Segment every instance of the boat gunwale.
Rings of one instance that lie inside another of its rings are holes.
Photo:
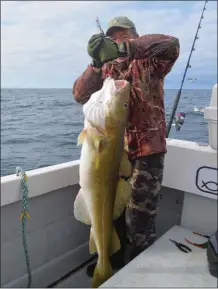
[[[194,174],[200,166],[214,165],[217,169],[217,151],[213,150],[209,145],[200,143],[176,139],[169,139],[167,141],[167,153],[165,159],[165,166],[162,186],[195,194],[217,200],[217,195],[214,195],[200,191],[195,185],[195,176]],[[37,169],[26,171],[28,177],[29,197],[30,198],[45,194],[62,188],[79,184],[79,167],[80,159],[68,162],[59,164]],[[20,177],[15,174],[1,177],[1,207],[21,200],[22,196]],[[174,169],[178,165],[182,173],[179,175],[177,170]],[[192,161],[186,156],[188,155],[192,156]]]

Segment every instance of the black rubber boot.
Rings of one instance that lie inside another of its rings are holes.
[[[93,277],[95,267],[97,263],[96,262],[92,264],[87,267],[86,272],[89,277]]]
[[[134,259],[145,250],[143,249],[138,248],[133,250],[131,245],[129,244],[127,245],[126,246],[126,247],[124,259],[126,265]]]

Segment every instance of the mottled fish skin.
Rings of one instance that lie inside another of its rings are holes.
[[[124,151],[124,134],[128,113],[128,109],[130,85],[127,81],[115,81],[110,78],[105,81],[102,90],[99,94],[90,99],[90,107],[88,102],[84,110],[85,118],[84,129],[79,137],[79,141],[82,145],[80,164],[80,190],[75,201],[74,208],[74,215],[78,220],[91,226],[90,235],[90,253],[98,252],[98,261],[94,273],[92,286],[96,288],[112,276],[112,268],[109,259],[110,255],[120,249],[120,243],[112,221],[121,215],[129,199],[131,191],[131,185],[119,178],[121,168],[123,174],[130,174],[131,170],[131,166]],[[101,107],[94,104],[95,100],[101,103]],[[121,162],[127,162],[121,166]],[[96,114],[95,107],[98,112]]]

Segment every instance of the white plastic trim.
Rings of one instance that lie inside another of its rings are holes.
[[[46,167],[38,169],[26,171],[28,178],[29,199],[30,198],[37,196],[59,189],[76,184],[78,184],[79,176],[79,160],[75,160],[77,161],[73,161],[51,166]],[[21,200],[22,197],[20,177],[16,176],[16,174],[12,174],[7,176],[1,177],[1,206],[7,205],[14,202]]]
[[[175,139],[167,139],[167,149],[168,151],[165,158],[165,166],[163,180],[163,186],[195,194],[213,199],[217,199],[217,195],[209,194],[201,191],[196,185],[196,177],[198,169],[205,166],[210,167],[217,169],[217,152],[213,150],[210,146],[206,145],[202,145],[198,143]],[[200,177],[204,177],[198,181],[206,181],[204,182],[212,181],[217,182],[217,170],[204,171]],[[203,184],[201,182],[200,186]]]
[[[211,98],[209,106],[205,108],[204,114],[204,118],[208,121],[209,142],[209,144],[213,150],[218,150],[217,135],[218,121],[218,117],[217,112],[218,114],[217,99],[217,84],[213,86]]]
[[[213,86],[212,93],[211,97],[210,104],[209,106],[205,108],[204,114],[204,118],[208,120],[208,122],[211,121],[217,121],[218,118],[217,113],[217,84]]]
[[[210,104],[211,107],[216,107],[217,109],[217,85],[216,83],[213,87],[211,99]]]
[[[174,139],[167,139],[167,147],[168,151],[165,157],[165,165],[163,181],[163,186],[172,188],[192,193],[217,200],[217,196],[208,194],[200,191],[195,184],[196,173],[198,168],[202,166],[209,166],[217,168],[217,152],[213,150],[208,146],[200,145],[198,143]],[[28,177],[29,198],[37,196],[72,185],[78,184],[79,180],[79,160],[69,162],[47,167],[29,171],[26,172]],[[1,207],[17,201],[21,200],[22,195],[20,178],[14,174],[2,177],[1,178]]]

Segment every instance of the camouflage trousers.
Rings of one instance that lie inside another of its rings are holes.
[[[126,234],[127,242],[132,252],[133,257],[145,249],[149,246],[154,242],[156,238],[155,229],[155,222],[157,211],[157,205],[163,177],[164,159],[164,153],[160,153],[143,157],[139,157],[133,164],[133,172],[131,180],[132,188],[132,193],[131,198],[126,210]]]
[[[164,153],[160,153],[143,157],[139,157],[133,164],[133,173],[130,182],[132,186],[132,194],[131,199],[125,211],[119,219],[114,222],[121,242],[121,247],[127,263],[152,244],[156,240],[155,227],[155,222],[157,211],[157,205],[163,177],[164,159]]]

